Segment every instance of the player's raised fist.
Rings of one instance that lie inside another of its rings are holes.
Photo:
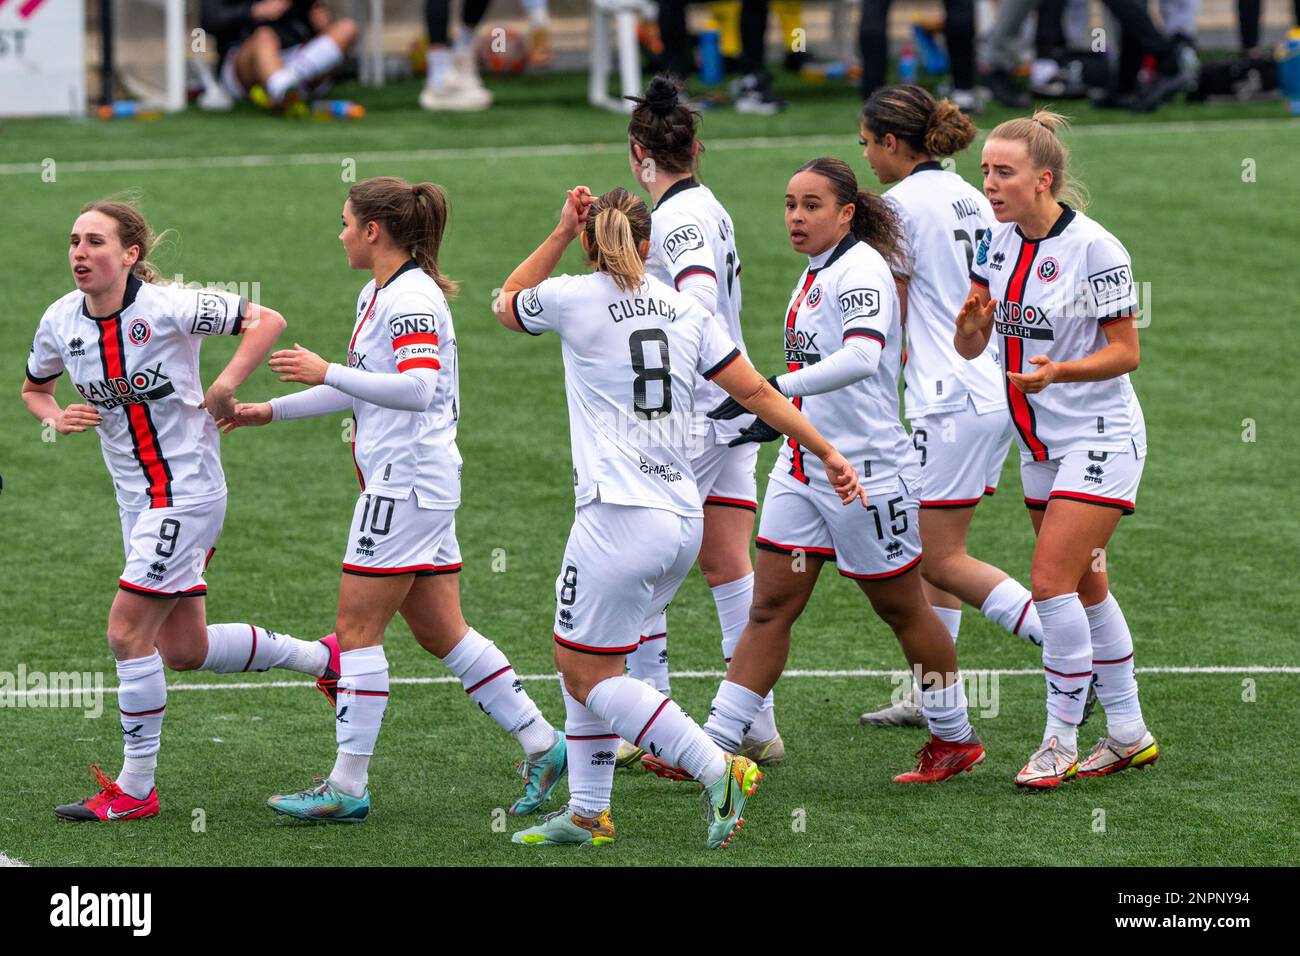
[[[969,336],[977,333],[988,327],[992,321],[996,304],[995,300],[990,299],[986,305],[981,306],[978,297],[970,296],[964,303],[956,319],[956,323],[959,333]]]
[[[593,198],[590,189],[583,185],[579,185],[567,191],[566,201],[561,213],[561,229],[570,238],[576,238],[585,227]]]
[[[82,404],[71,404],[66,407],[54,424],[55,429],[61,434],[84,432],[87,427],[94,427],[100,424],[102,420],[101,416],[93,406]]]

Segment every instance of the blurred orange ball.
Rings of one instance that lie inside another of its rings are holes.
[[[498,24],[484,30],[478,41],[478,57],[481,70],[486,73],[497,74],[521,74],[528,64],[528,50],[526,40],[519,32]]]

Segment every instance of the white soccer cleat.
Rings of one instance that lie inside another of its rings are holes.
[[[737,752],[737,756],[744,756],[760,767],[781,765],[785,758],[785,749],[783,740],[778,732],[773,738],[761,741],[749,738],[744,739]]]
[[[625,740],[621,740],[617,749],[615,760],[615,769],[620,769],[639,766],[639,761],[645,750]]]
[[[1016,785],[1034,789],[1055,789],[1062,783],[1075,775],[1079,766],[1077,753],[1064,749],[1060,744],[1057,737],[1053,736],[1031,756],[1028,762],[1016,777],[1014,781]]]
[[[488,110],[492,102],[491,94],[483,88],[474,89],[461,86],[449,82],[438,88],[426,84],[419,95],[419,104],[422,109],[433,112],[442,111],[465,112]]]
[[[1078,775],[1082,777],[1103,776],[1118,772],[1129,767],[1140,768],[1153,764],[1159,756],[1158,746],[1154,737],[1149,731],[1145,731],[1139,739],[1129,744],[1121,743],[1108,736],[1100,738],[1090,755],[1078,767]]]
[[[903,699],[878,711],[865,713],[860,716],[860,724],[871,726],[927,727],[927,723],[920,706],[919,694],[914,685]]]

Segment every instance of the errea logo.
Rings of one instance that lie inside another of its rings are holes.
[[[68,893],[56,893],[51,898],[50,925],[54,927],[130,927],[136,937],[147,936],[151,933],[151,893],[82,893],[75,884]]]

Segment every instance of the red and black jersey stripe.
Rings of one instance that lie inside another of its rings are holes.
[[[798,312],[817,275],[817,270],[810,269],[801,288],[790,307],[785,324],[785,333],[788,342],[794,330]],[[809,484],[809,479],[804,469],[803,450],[795,438],[787,438],[787,444],[792,451],[791,475],[804,484]],[[787,371],[792,372],[804,367],[802,362],[787,362]],[[802,410],[803,404],[802,395],[792,399],[795,408]]]
[[[134,456],[141,467],[145,478],[151,508],[171,507],[173,503],[172,485],[173,477],[171,469],[162,451],[158,434],[147,403],[125,403],[124,408],[127,415]],[[114,379],[129,380],[124,361],[124,343],[119,313],[98,322],[100,358],[106,382]]]
[[[674,287],[679,290],[683,280],[693,275],[702,275],[707,276],[716,282],[716,274],[713,269],[707,267],[702,265],[691,265],[680,271],[674,278]]]
[[[1014,424],[1035,461],[1045,461],[1048,457],[1048,450],[1036,433],[1036,418],[1033,407],[1028,397],[1016,387],[1008,376],[1005,382],[1006,393]],[[1039,241],[1022,240],[1007,288],[1003,307],[1023,303],[1024,293],[1032,265],[1039,249]],[[1003,335],[1005,351],[1006,372],[1024,373],[1024,340],[1015,335]]]
[[[374,313],[379,288],[377,286],[360,322],[359,322],[354,330],[348,349],[350,356],[355,349],[355,345],[361,331]],[[356,458],[356,434],[358,427],[355,414],[354,416],[352,437],[350,448],[361,491],[365,490],[364,478]]]

